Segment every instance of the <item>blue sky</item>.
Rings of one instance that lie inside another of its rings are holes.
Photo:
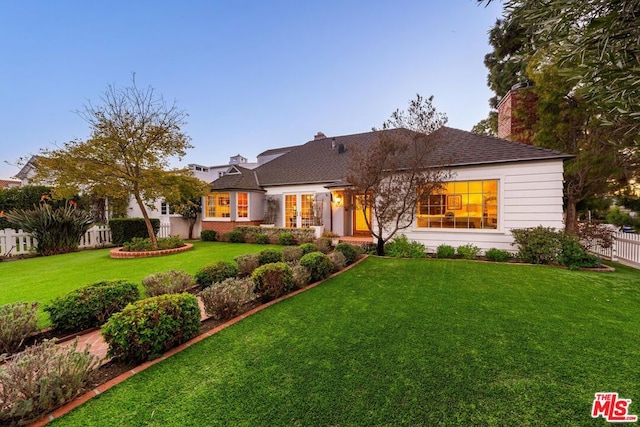
[[[87,138],[90,128],[75,112],[90,100],[95,104],[108,85],[129,86],[133,72],[140,87],[152,86],[169,101],[174,101],[190,115],[185,130],[195,146],[177,166],[193,163],[211,165],[227,163],[230,156],[240,153],[251,160],[266,149],[305,143],[319,130],[330,136],[364,132],[381,125],[397,107],[403,109],[416,94],[433,95],[435,108],[448,115],[450,127],[468,130],[487,115],[489,92],[483,58],[490,50],[487,33],[501,13],[501,2],[479,7],[475,0],[369,1],[221,1],[74,1],[20,0],[0,4],[0,178],[7,178],[18,172],[17,159],[75,138]]]

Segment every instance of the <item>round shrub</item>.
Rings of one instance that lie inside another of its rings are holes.
[[[305,255],[312,252],[316,252],[320,250],[318,248],[315,244],[311,243],[304,243],[299,246],[302,251],[303,255]]]
[[[287,262],[293,263],[299,261],[300,258],[304,255],[302,250],[300,247],[294,246],[287,246],[283,248],[282,249],[283,255],[284,257],[284,261]]]
[[[343,269],[347,266],[346,258],[342,252],[334,251],[328,255],[334,267],[334,272],[337,272]]]
[[[251,279],[255,286],[255,293],[268,300],[277,298],[289,292],[294,288],[293,275],[291,267],[283,262],[265,264],[259,267],[253,272]]]
[[[196,296],[186,293],[180,294],[169,294],[148,298],[129,305],[122,311],[113,315],[101,330],[102,335],[109,346],[108,356],[114,357],[133,362],[140,362],[157,358],[170,349],[195,337],[199,333],[201,315]]]
[[[357,260],[361,253],[358,248],[348,243],[342,242],[337,244],[334,250],[342,253],[345,257],[348,266]]]
[[[385,245],[385,254],[392,257],[403,258],[424,258],[426,249],[424,245],[416,241],[409,241],[405,234],[396,237]]]
[[[228,278],[221,283],[217,283],[197,294],[202,300],[206,313],[214,319],[223,321],[235,317],[243,312],[246,304],[255,299],[254,286],[250,280],[244,279]]]
[[[244,243],[245,241],[244,234],[239,230],[234,230],[228,233],[228,238],[229,242],[234,243]]]
[[[78,331],[102,325],[113,314],[120,311],[129,303],[135,301],[140,297],[139,290],[136,284],[121,280],[100,282],[75,290],[64,296],[56,298],[42,308],[48,313],[54,328],[67,331]]]
[[[504,262],[508,261],[511,257],[511,255],[508,251],[495,248],[491,248],[485,252],[485,257],[489,260],[495,262]]]
[[[454,258],[455,256],[455,250],[452,246],[444,244],[438,246],[436,250],[437,252],[437,258]]]
[[[311,279],[311,274],[309,270],[305,267],[298,264],[292,268],[294,286],[299,289],[309,284]]]
[[[278,233],[278,241],[280,245],[287,246],[295,245],[297,243],[293,234],[289,232]]]
[[[207,265],[198,270],[194,276],[197,284],[203,286],[210,286],[216,282],[221,282],[227,278],[234,277],[238,274],[238,268],[235,263],[228,261],[221,260],[214,262]]]
[[[143,279],[142,282],[147,297],[173,293],[181,293],[196,285],[194,278],[189,274],[183,271],[170,270],[166,272],[156,273],[148,276]]]
[[[204,241],[216,241],[217,237],[217,232],[213,230],[202,230],[201,233],[201,240]]]
[[[270,239],[268,235],[263,233],[258,233],[260,234],[256,234],[254,238],[255,239],[255,243],[260,244],[268,244],[270,243]]]
[[[327,255],[320,252],[313,252],[303,256],[300,260],[300,265],[305,267],[310,271],[312,283],[323,279],[330,275],[334,271],[334,266],[331,260]]]
[[[260,265],[264,265],[270,263],[282,262],[284,260],[282,252],[276,249],[269,248],[261,251],[258,255]]]
[[[253,272],[260,264],[258,254],[252,253],[247,254],[239,255],[234,258],[234,259],[238,266],[238,275],[242,277],[250,276]]]

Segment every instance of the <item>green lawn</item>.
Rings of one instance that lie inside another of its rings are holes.
[[[402,260],[370,258],[353,269],[317,287],[271,307],[240,322],[137,375],[76,409],[53,425],[86,426],[119,425],[133,426],[290,425],[312,426],[343,425],[604,425],[603,420],[589,417],[595,392],[610,391],[633,400],[629,413],[640,414],[640,315],[640,272],[620,266],[611,274],[580,272],[545,267],[444,260]]]
[[[183,270],[192,274],[207,263],[217,260],[231,260],[238,255],[251,252],[258,252],[266,247],[265,245],[245,244],[235,244],[215,242],[203,242],[195,241],[193,250],[168,256],[136,259],[113,259],[109,257],[109,249],[91,250],[61,255],[4,262],[0,262],[0,305],[18,301],[34,301],[45,303],[56,297],[63,295],[82,286],[104,280],[127,279],[139,284],[142,291],[141,280],[149,274],[171,270]],[[46,326],[48,319],[45,313],[41,312],[40,326]]]

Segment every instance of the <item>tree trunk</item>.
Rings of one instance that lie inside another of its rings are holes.
[[[577,201],[571,197],[567,199],[566,213],[565,226],[565,230],[568,234],[577,235],[578,233],[577,203]]]
[[[384,256],[385,254],[384,248],[385,244],[384,240],[382,237],[378,237],[377,239],[376,254],[379,256]]]
[[[196,222],[196,219],[189,219],[189,224],[188,239],[191,240],[192,240],[192,236],[194,227]]]
[[[134,197],[142,213],[145,223],[151,244],[154,249],[157,248],[157,238],[154,231],[144,203],[139,193],[134,193]]]

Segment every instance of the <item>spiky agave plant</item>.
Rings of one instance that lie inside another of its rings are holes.
[[[60,208],[53,208],[44,200],[32,209],[17,209],[4,214],[10,224],[15,227],[31,234],[36,241],[36,251],[43,256],[59,254],[77,251],[81,237],[92,226],[93,222],[91,214],[85,211],[76,209],[76,204],[71,202]]]

